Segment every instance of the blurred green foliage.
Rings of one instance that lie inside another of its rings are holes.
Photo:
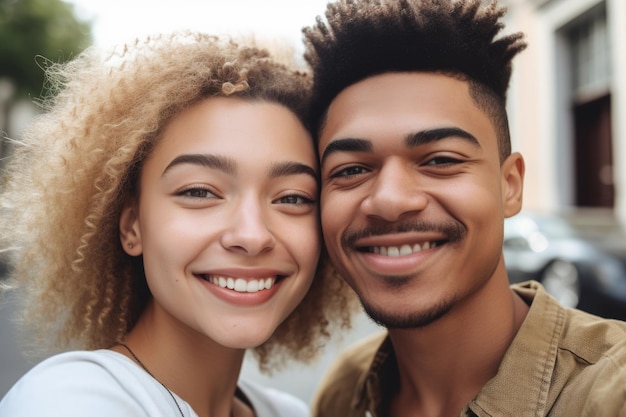
[[[46,61],[63,62],[75,56],[92,43],[91,27],[89,23],[81,21],[75,15],[73,5],[60,0],[0,0],[0,78],[6,77],[13,82],[19,95],[41,96],[43,87],[44,73],[42,67],[46,67]]]

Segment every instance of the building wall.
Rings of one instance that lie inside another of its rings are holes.
[[[509,109],[513,147],[524,155],[526,162],[525,207],[529,209],[546,210],[559,210],[572,207],[574,203],[574,155],[570,87],[572,70],[562,29],[597,5],[604,2],[607,10],[612,74],[610,86],[612,113],[613,180],[615,191],[614,214],[626,225],[626,48],[626,0],[509,0],[501,2],[508,7],[506,32],[523,31],[530,46],[514,62],[513,76],[509,98]]]

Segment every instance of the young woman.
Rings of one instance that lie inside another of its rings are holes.
[[[324,262],[318,218],[318,161],[307,125],[309,80],[306,75],[272,60],[266,52],[225,39],[197,33],[179,33],[138,42],[108,55],[95,50],[87,51],[68,64],[49,68],[49,80],[55,94],[20,143],[7,169],[1,203],[0,235],[12,256],[12,284],[24,303],[20,319],[35,346],[57,349],[56,354],[36,366],[17,383],[0,403],[0,416],[147,416],[256,417],[308,415],[307,406],[290,396],[238,380],[245,349],[254,347],[262,369],[270,369],[288,356],[306,361],[314,356],[320,337],[328,336],[328,323],[346,323],[348,310],[343,284]]]

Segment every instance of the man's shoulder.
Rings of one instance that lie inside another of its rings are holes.
[[[238,386],[241,391],[250,402],[254,409],[257,417],[266,417],[270,416],[277,417],[310,417],[310,412],[309,407],[305,402],[291,394],[271,387],[261,385],[241,378],[238,382]]]
[[[387,336],[387,332],[383,331],[370,336],[355,343],[341,353],[330,368],[317,392],[314,402],[313,415],[336,416],[350,416],[350,410],[357,390],[361,385],[372,364],[373,360],[381,345]]]
[[[566,388],[558,394],[562,402],[567,402],[581,410],[579,415],[599,417],[604,416],[626,416],[626,342],[626,322],[602,318],[578,310],[566,309],[565,322],[557,356],[558,370],[555,374],[557,379],[567,378]],[[566,391],[573,394],[563,395]]]
[[[580,310],[562,307],[556,300],[549,296],[539,284],[531,283],[515,290],[532,303],[526,328],[534,330],[525,334],[525,340],[532,346],[537,347],[540,339],[551,340],[548,344],[550,349],[538,349],[546,352],[554,350],[553,354],[548,355],[546,365],[552,364],[553,369],[546,381],[550,381],[547,403],[555,415],[606,416],[626,416],[626,408],[624,400],[626,396],[626,322],[599,317]]]
[[[605,359],[613,357],[622,360],[626,357],[626,322],[600,317],[577,309],[567,308],[560,305],[558,301],[549,295],[540,283],[534,282],[519,283],[510,287],[532,307],[526,321],[530,320],[536,331],[543,332],[547,329],[551,329],[558,334],[558,348],[571,352],[587,363],[592,364]],[[537,337],[537,333],[533,333],[533,338]]]
[[[561,341],[558,348],[574,352],[582,359],[591,364],[606,361],[614,362],[620,366],[626,366],[626,322],[599,317],[575,309],[565,309],[565,321]]]
[[[371,361],[378,351],[381,345],[388,335],[386,330],[369,336],[356,342],[344,350],[338,357],[332,369],[338,372],[366,372],[371,365]]]

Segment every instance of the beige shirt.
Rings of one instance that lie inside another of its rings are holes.
[[[594,417],[626,417],[626,322],[604,319],[576,310],[562,308],[536,281],[511,286],[530,306],[526,319],[504,356],[497,375],[487,382],[475,398],[460,411],[459,416],[573,417],[577,416]],[[363,341],[342,354],[327,376],[315,399],[312,413],[316,417],[382,417],[386,415],[387,402],[397,387],[397,365],[390,340],[385,332]]]

